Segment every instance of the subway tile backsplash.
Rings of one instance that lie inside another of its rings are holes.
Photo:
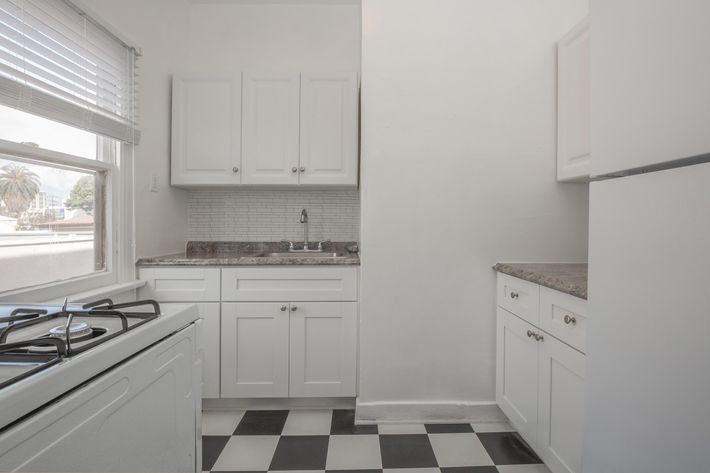
[[[303,226],[299,221],[301,209],[306,208],[309,214],[309,240],[360,241],[360,201],[358,191],[349,189],[306,190],[300,189],[210,189],[190,191],[188,206],[188,239],[210,241],[278,241],[282,239],[303,241]]]

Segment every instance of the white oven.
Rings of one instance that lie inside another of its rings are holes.
[[[201,414],[201,368],[194,306],[181,305],[178,311],[165,303],[162,315],[152,323],[144,326],[49,368],[11,386],[17,390],[39,389],[67,376],[75,386],[59,396],[14,420],[0,430],[0,471],[48,472],[53,471],[100,472],[196,472],[201,466],[200,430]],[[134,352],[106,369],[77,384],[79,370],[83,375],[97,369],[97,360],[110,351],[126,350],[130,345]],[[22,402],[12,403],[12,393],[0,389],[0,407],[7,409],[19,408]],[[149,344],[147,336],[156,337],[159,330],[169,330],[166,334]],[[165,323],[170,315],[172,324]]]

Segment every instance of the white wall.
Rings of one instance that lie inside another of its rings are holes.
[[[487,411],[473,406],[494,400],[495,304],[495,274],[490,267],[497,261],[585,261],[587,252],[588,186],[555,183],[556,77],[556,40],[587,13],[587,0],[363,0],[362,109],[362,259],[360,381],[359,418],[485,416]]]
[[[141,48],[143,54],[139,61],[139,122],[142,135],[141,143],[136,149],[135,172],[135,195],[136,249],[138,257],[171,253],[184,250],[187,230],[187,191],[169,187],[170,125],[170,80],[172,72],[182,60],[186,38],[188,7],[187,0],[121,0],[85,0],[84,4],[92,15],[127,37],[135,45]],[[158,193],[149,190],[152,174],[157,174],[160,184]]]

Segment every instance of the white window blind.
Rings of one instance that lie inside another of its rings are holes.
[[[0,102],[5,105],[130,143],[138,143],[139,137],[136,122],[136,95],[135,50],[116,38],[69,2],[64,0],[0,0]]]

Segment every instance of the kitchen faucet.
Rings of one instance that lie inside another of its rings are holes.
[[[308,214],[306,209],[305,208],[301,210],[300,219],[300,223],[304,224],[304,243],[303,250],[306,251],[309,249],[308,236]]]
[[[317,249],[309,250],[308,230],[308,226],[309,218],[307,210],[304,208],[301,212],[300,217],[300,221],[304,226],[304,235],[303,248],[296,250],[295,247],[294,242],[287,240],[280,240],[284,243],[288,243],[288,252],[304,253],[309,252],[323,252],[323,244],[332,242],[328,240],[319,241],[318,244]]]

